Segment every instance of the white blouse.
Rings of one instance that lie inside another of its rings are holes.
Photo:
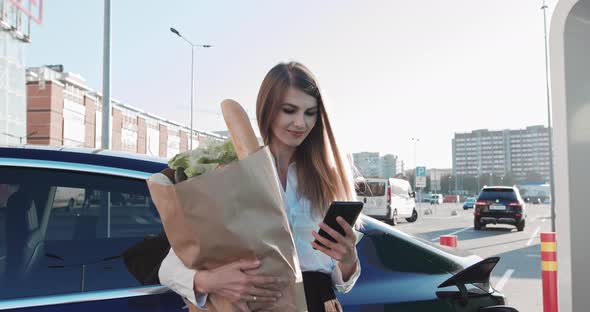
[[[360,265],[358,261],[356,271],[346,282],[343,281],[342,274],[337,261],[317,250],[313,249],[311,242],[315,240],[312,234],[312,230],[319,231],[319,224],[324,218],[317,213],[312,213],[311,202],[297,193],[297,176],[295,164],[291,163],[288,168],[286,189],[281,189],[287,217],[292,231],[301,269],[302,272],[311,271],[325,273],[331,275],[334,288],[339,292],[346,293],[353,287],[360,274]],[[205,308],[206,295],[200,295],[196,296],[193,287],[193,279],[196,271],[185,267],[171,248],[169,253],[162,263],[159,272],[160,283],[168,287],[202,309]]]

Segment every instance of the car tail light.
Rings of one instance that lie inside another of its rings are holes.
[[[390,203],[391,203],[391,188],[388,188],[387,191],[387,202]]]
[[[484,206],[488,205],[488,202],[486,201],[476,201],[475,205],[476,204],[478,206]]]
[[[517,208],[522,208],[521,204],[518,202],[512,202],[508,204],[509,206]]]
[[[474,215],[476,216],[480,216],[480,212],[475,212]]]
[[[515,216],[517,217],[521,217],[522,215],[520,213],[516,213]]]

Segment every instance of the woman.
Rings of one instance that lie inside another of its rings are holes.
[[[283,192],[287,216],[292,230],[302,272],[307,303],[310,311],[340,311],[341,307],[335,297],[333,289],[344,293],[351,289],[360,273],[360,267],[355,247],[356,237],[352,228],[340,217],[338,221],[345,231],[345,237],[321,222],[330,203],[335,200],[352,200],[354,196],[354,185],[340,156],[317,82],[309,70],[298,62],[280,63],[270,70],[263,81],[257,98],[257,116],[260,132],[274,157]],[[183,296],[200,308],[205,308],[207,294],[216,293],[228,298],[243,311],[248,311],[247,301],[265,302],[270,306],[280,296],[281,284],[275,277],[255,275],[248,272],[260,266],[258,261],[240,261],[207,271],[195,271],[185,268],[171,249],[161,265],[159,272],[160,282]],[[335,244],[317,234],[320,227],[335,239]],[[316,239],[326,247],[315,244]]]

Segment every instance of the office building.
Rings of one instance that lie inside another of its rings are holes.
[[[518,180],[524,180],[528,177],[538,176],[549,182],[550,169],[549,154],[549,131],[547,127],[540,126],[531,126],[524,129],[491,131],[486,129],[477,130],[467,133],[456,133],[452,140],[453,162],[453,175],[480,176],[486,175],[501,176],[512,175]]]

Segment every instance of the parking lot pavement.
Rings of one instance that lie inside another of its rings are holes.
[[[542,292],[540,259],[540,233],[550,231],[550,205],[527,205],[527,217],[524,232],[518,232],[513,226],[503,225],[490,225],[479,231],[473,230],[473,209],[463,210],[461,204],[451,204],[433,205],[420,203],[417,208],[420,214],[419,220],[413,224],[402,221],[397,226],[400,230],[438,244],[439,236],[452,234],[458,236],[458,248],[471,252],[484,258],[494,256],[500,256],[501,260],[493,271],[492,284],[507,295],[510,304],[522,311],[542,311]]]

